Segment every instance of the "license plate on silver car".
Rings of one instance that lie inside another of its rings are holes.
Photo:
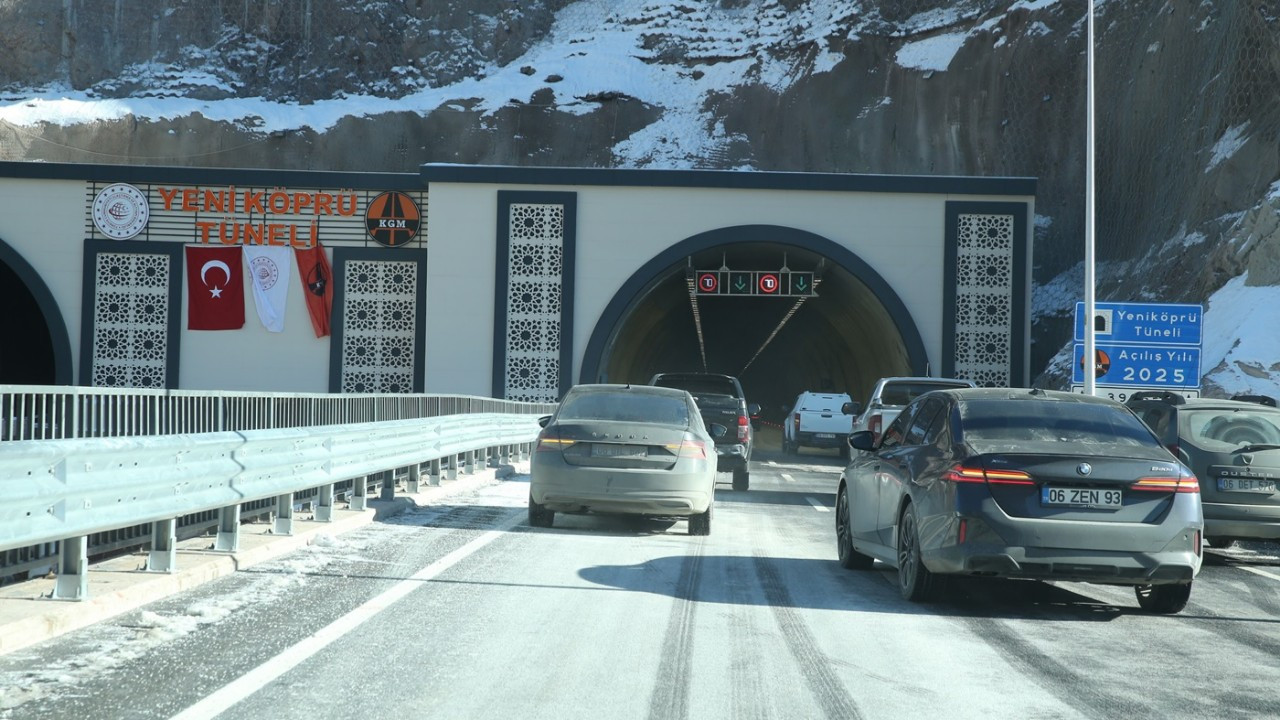
[[[1218,491],[1258,493],[1263,494],[1273,494],[1277,492],[1277,481],[1269,479],[1249,478],[1217,478]]]
[[[592,456],[597,457],[611,457],[640,456],[646,454],[646,447],[637,445],[617,444],[596,443],[592,445]]]
[[[834,439],[835,437],[834,433],[816,433],[816,439]]]
[[[1041,492],[1042,505],[1049,506],[1082,507],[1115,510],[1122,506],[1122,491],[1117,489],[1042,487]]]

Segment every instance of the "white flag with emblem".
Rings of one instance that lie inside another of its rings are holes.
[[[270,246],[246,246],[244,248],[244,256],[252,282],[253,292],[259,318],[266,329],[272,332],[282,332],[284,328],[285,311],[287,299],[288,279],[290,275],[290,248]]]

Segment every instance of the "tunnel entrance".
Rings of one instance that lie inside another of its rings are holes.
[[[605,311],[584,357],[582,382],[647,382],[654,373],[668,371],[708,371],[738,376],[750,400],[760,403],[765,420],[781,421],[800,391],[846,392],[861,401],[877,379],[883,376],[925,374],[927,366],[919,333],[895,292],[873,271],[847,249],[821,237],[793,229],[765,226],[749,226],[713,231],[679,243],[637,272]],[[778,270],[785,264],[791,271],[815,271],[817,297],[699,296],[691,303],[689,270],[717,269],[723,265],[735,270]]]
[[[32,268],[5,243],[0,242],[0,306],[5,309],[0,319],[0,384],[29,385],[71,385],[70,347],[64,323],[51,294]]]

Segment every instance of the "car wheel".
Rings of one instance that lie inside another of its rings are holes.
[[[714,502],[703,512],[689,517],[689,535],[694,536],[705,536],[710,535]]]
[[[548,509],[543,505],[535,502],[531,494],[528,501],[528,522],[530,526],[544,528],[549,528],[553,526],[554,518],[554,511]]]
[[[1203,539],[1209,544],[1209,546],[1215,549],[1227,549],[1233,547],[1236,541],[1233,538],[1217,536],[1207,536]]]
[[[1192,586],[1191,582],[1177,584],[1151,585],[1135,586],[1135,593],[1140,607],[1145,611],[1158,614],[1175,614],[1183,610],[1188,602]]]
[[[745,468],[740,469],[735,469],[733,472],[732,486],[735,491],[745,491],[749,489],[749,471]]]
[[[846,569],[856,569],[863,570],[872,568],[875,559],[858,552],[853,548],[848,518],[848,495],[846,487],[841,487],[838,494],[835,523],[836,527],[838,557],[840,565]]]
[[[903,598],[913,602],[926,602],[933,599],[937,591],[938,578],[923,565],[921,558],[918,524],[913,505],[908,505],[901,518],[898,530],[898,554],[897,552],[900,591]]]

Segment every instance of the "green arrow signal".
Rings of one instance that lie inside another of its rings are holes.
[[[803,278],[799,278],[796,283],[796,288],[802,292],[806,291],[807,287],[807,282]]]
[[[740,276],[735,284],[735,289],[740,290],[745,290],[746,285],[743,279]]]

